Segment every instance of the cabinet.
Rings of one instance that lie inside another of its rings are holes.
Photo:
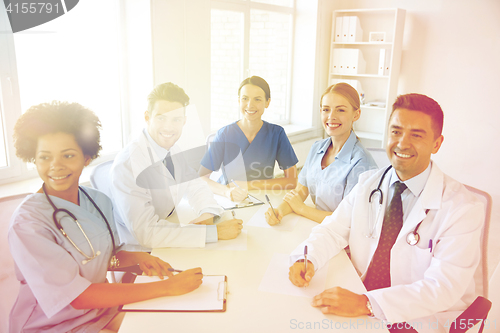
[[[365,147],[384,147],[387,140],[387,122],[392,109],[392,105],[396,98],[401,59],[403,34],[405,17],[405,10],[396,8],[392,9],[367,9],[337,10],[333,12],[332,25],[329,77],[329,85],[341,82],[348,82],[362,94],[361,117],[354,125],[354,130]]]

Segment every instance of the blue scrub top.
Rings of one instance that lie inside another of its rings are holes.
[[[252,142],[249,142],[243,132],[235,122],[222,128],[218,131],[207,152],[201,161],[201,165],[212,171],[218,171],[223,164],[228,179],[248,181],[262,179],[272,179],[274,176],[274,168],[276,160],[281,170],[285,170],[297,164],[298,159],[283,128],[280,126],[263,121],[263,125]],[[227,184],[222,175],[218,183]],[[244,167],[245,170],[240,170]]]
[[[352,130],[349,138],[335,158],[335,161],[324,169],[321,168],[321,162],[327,150],[331,144],[331,138],[329,138],[315,142],[311,148],[306,161],[298,177],[298,182],[307,187],[312,199],[315,204],[317,209],[325,211],[334,211],[342,200],[352,189],[357,184],[359,175],[364,172],[373,169],[377,169],[377,165],[368,151],[362,145]]]

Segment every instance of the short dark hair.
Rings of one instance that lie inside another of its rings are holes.
[[[267,82],[262,78],[258,76],[254,76],[247,78],[241,82],[241,83],[238,90],[238,96],[240,96],[240,92],[244,85],[251,84],[260,87],[265,93],[266,101],[270,99],[271,95],[270,94],[270,88]]]
[[[429,97],[425,95],[413,93],[408,94],[399,95],[394,103],[392,107],[392,112],[389,120],[391,119],[393,114],[396,109],[400,109],[402,108],[415,111],[419,111],[424,113],[430,116],[432,121],[435,138],[441,136],[442,132],[444,119],[444,115],[441,107],[436,101]]]
[[[148,113],[151,115],[155,105],[157,101],[162,100],[173,102],[177,102],[184,106],[189,105],[190,98],[189,97],[182,88],[175,84],[170,82],[167,82],[156,86],[147,97],[148,103]]]
[[[25,162],[35,162],[36,150],[39,137],[48,134],[61,132],[74,135],[75,139],[85,156],[90,156],[92,160],[98,157],[99,152],[102,148],[100,144],[100,132],[101,124],[97,116],[89,109],[77,103],[73,103],[58,101],[51,101],[53,102],[40,104],[30,107],[17,121],[14,128],[14,144],[16,151],[16,155]]]

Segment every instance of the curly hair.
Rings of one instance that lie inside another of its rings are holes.
[[[50,103],[44,103],[32,106],[17,120],[14,129],[14,144],[16,151],[16,155],[25,162],[35,162],[36,149],[38,142],[38,138],[44,135],[54,133],[61,132],[74,135],[76,141],[82,150],[84,155],[89,156],[93,159],[97,158],[101,149],[100,140],[100,132],[101,124],[97,116],[89,109],[77,103],[73,103],[57,101],[53,101]]]

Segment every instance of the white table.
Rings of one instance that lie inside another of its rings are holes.
[[[238,251],[170,248],[154,249],[152,254],[161,258],[176,268],[183,269],[201,267],[206,275],[227,275],[228,282],[227,311],[222,313],[127,313],[119,331],[120,333],[135,332],[215,332],[219,333],[230,332],[274,333],[304,331],[377,332],[387,332],[380,321],[366,316],[350,318],[322,314],[320,310],[310,305],[311,299],[307,298],[259,291],[258,289],[265,272],[274,253],[288,254],[301,242],[307,238],[311,228],[318,224],[302,217],[292,231],[285,231],[247,226],[247,251]],[[343,252],[330,260],[326,288],[339,286],[361,294],[366,291],[347,255]],[[237,210],[237,216],[246,223],[261,206],[256,206]],[[284,193],[268,193],[274,206],[278,205]],[[260,199],[264,199],[264,193],[251,193]]]

